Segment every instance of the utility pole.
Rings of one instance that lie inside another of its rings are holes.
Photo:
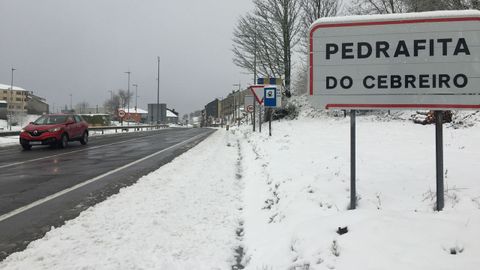
[[[10,109],[12,108],[13,92],[14,73],[14,72],[16,69],[12,67],[11,70],[11,82],[10,95],[10,100],[7,105],[8,105],[7,108]],[[12,129],[12,124],[13,110],[8,110],[10,111],[8,119],[8,124],[10,132]]]
[[[124,72],[128,75],[128,79],[127,94],[127,110],[128,118],[130,118],[130,105],[129,107],[130,103],[130,76],[131,72],[130,71],[126,71],[128,72]],[[129,121],[127,121],[127,125],[129,126]]]
[[[110,101],[111,109],[111,113],[114,113],[114,109],[113,98],[113,92],[112,90],[108,90],[109,93],[110,91]]]
[[[234,89],[233,93],[234,101],[234,124],[236,120],[237,122],[238,120],[238,126],[240,123],[239,117],[240,119],[240,117],[238,109],[240,106],[240,98],[241,86],[241,82],[237,83],[239,84],[233,84],[233,86],[238,86],[238,90],[237,93]],[[238,94],[238,98],[237,96]]]
[[[159,100],[160,84],[160,58],[161,57],[157,56],[157,90],[157,110],[156,108],[157,114],[157,124],[159,124],[160,118],[159,120],[160,116]]]
[[[131,85],[135,86],[135,112],[137,112],[137,108],[138,94],[138,84],[133,84]]]
[[[73,111],[73,105],[72,98],[72,94],[70,93],[69,97],[70,95],[70,110]]]

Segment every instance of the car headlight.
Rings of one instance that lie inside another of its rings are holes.
[[[61,128],[60,127],[57,127],[55,128],[50,129],[47,131],[52,132],[57,132],[61,130]]]
[[[25,129],[21,129],[20,133],[21,131],[21,133],[25,132]]]

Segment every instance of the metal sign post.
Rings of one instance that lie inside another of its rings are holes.
[[[269,108],[269,136],[272,136],[272,116],[273,112],[272,108]]]
[[[436,210],[439,211],[443,210],[444,206],[444,167],[443,158],[444,160],[443,151],[443,111],[435,111],[436,129],[436,200],[437,198],[436,206]]]
[[[259,110],[259,130],[260,134],[262,132],[261,127],[262,129],[262,106],[260,103]]]
[[[273,108],[278,108],[276,107],[281,106],[281,93],[279,88],[275,85],[264,86],[264,104],[268,109],[268,115],[267,115],[269,123],[269,136],[273,135],[272,134],[271,127]]]
[[[253,131],[255,131],[255,125],[254,121],[255,121],[254,117],[255,109],[255,97],[252,95],[247,95],[245,96],[244,97],[244,112],[247,113],[247,120],[246,124],[248,124],[248,114],[252,113],[252,119]]]
[[[253,131],[254,133],[256,130],[256,102],[254,102],[253,109],[252,119]]]
[[[254,86],[250,86],[249,88],[254,97],[254,117],[256,117],[256,104],[258,103],[259,106],[258,107],[259,112],[258,115],[258,127],[260,133],[261,131],[261,116],[262,104],[264,100],[264,96],[263,98],[264,92],[264,86],[262,85],[252,85]],[[255,132],[255,123],[253,128],[254,130]],[[255,121],[257,119],[254,119],[254,123]]]
[[[118,116],[119,116],[121,120],[120,123],[121,121],[121,126],[123,126],[123,121],[126,115],[126,112],[123,110],[119,110],[118,112]]]
[[[356,201],[357,203],[356,194],[356,111],[351,109],[350,114],[350,121],[351,119],[350,126],[350,163],[351,167],[350,172],[350,208],[348,209],[352,210],[356,209]]]

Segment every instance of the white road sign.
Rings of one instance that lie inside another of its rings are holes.
[[[316,21],[310,28],[309,89],[313,103],[323,108],[360,109],[392,108],[401,109],[421,108],[426,109],[480,109],[480,11],[443,11],[441,12],[326,18]]]
[[[262,105],[264,101],[264,85],[253,85],[249,87],[258,104]]]
[[[124,110],[119,110],[118,112],[118,116],[121,118],[125,117],[126,113]]]
[[[244,97],[244,109],[245,111],[250,113],[253,112],[254,100],[254,96],[250,95]]]

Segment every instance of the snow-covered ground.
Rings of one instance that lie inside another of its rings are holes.
[[[11,130],[14,131],[18,131],[20,130],[30,122],[35,121],[38,117],[39,119],[40,115],[28,115],[20,116],[20,115],[16,117],[18,117],[17,124],[18,125],[12,126]],[[7,120],[1,119],[0,120],[0,132],[3,131],[10,131]]]
[[[234,145],[227,147],[229,137],[220,132],[213,135],[198,146],[169,164],[143,178],[135,185],[121,190],[119,194],[88,210],[62,227],[50,231],[43,239],[33,242],[24,252],[13,254],[0,265],[0,269],[228,269],[234,260],[232,249],[239,245],[234,235],[238,222],[237,218],[241,204],[242,182],[233,175],[231,169],[236,166],[239,149]],[[213,165],[209,161],[216,161]]]
[[[17,136],[8,136],[6,137],[0,137],[0,147],[12,145],[19,144],[19,137]]]
[[[246,269],[346,269],[419,269],[478,269],[480,262],[480,177],[476,170],[480,159],[480,125],[476,125],[475,114],[464,113],[466,125],[445,125],[445,211],[435,212],[435,157],[434,126],[416,125],[399,115],[388,117],[362,116],[357,119],[357,142],[358,210],[349,210],[349,119],[328,117],[307,107],[302,109],[299,119],[273,122],[273,137],[267,137],[265,125],[262,134],[253,133],[250,127],[231,127],[229,131],[219,130],[198,146],[104,202],[89,209],[62,227],[54,229],[43,238],[30,244],[25,251],[13,254],[0,264],[1,269],[231,269],[239,254]],[[339,227],[348,227],[348,233],[341,235],[335,233]]]

